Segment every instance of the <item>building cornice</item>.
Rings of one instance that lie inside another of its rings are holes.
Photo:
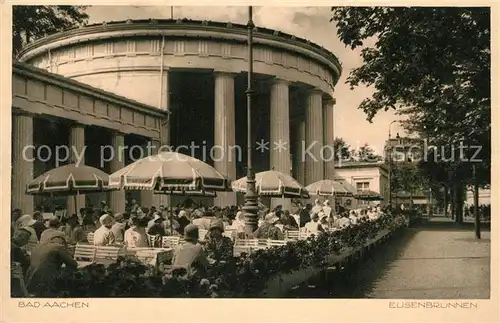
[[[192,20],[130,20],[105,23],[76,28],[50,35],[27,45],[18,55],[19,61],[26,61],[46,51],[60,47],[94,40],[125,37],[152,36],[187,37],[214,39],[241,42],[247,42],[247,29],[246,25],[228,23],[200,21]],[[334,73],[334,86],[338,81],[342,72],[342,67],[338,59],[334,54],[322,47],[307,40],[274,30],[263,28],[255,28],[254,37],[254,43],[280,48],[310,57],[329,67]]]
[[[15,74],[26,77],[30,79],[34,79],[46,82],[63,88],[68,89],[80,94],[90,95],[101,100],[137,110],[146,114],[158,117],[166,117],[169,113],[169,112],[120,96],[113,93],[98,89],[77,81],[37,68],[25,63],[18,62],[14,62],[12,72]]]
[[[380,168],[386,171],[387,171],[387,165],[383,162],[375,162],[369,163],[371,162],[345,162],[341,163],[337,163],[335,164],[335,168],[341,169],[356,168]]]

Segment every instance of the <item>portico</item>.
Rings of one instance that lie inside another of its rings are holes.
[[[52,77],[97,91],[103,95],[118,96],[132,108],[121,108],[116,104],[102,104],[92,96],[63,94],[65,107],[61,119],[72,120],[68,142],[79,148],[86,133],[83,129],[92,124],[109,130],[106,139],[112,147],[127,143],[127,136],[133,134],[143,138],[143,146],[152,141],[158,146],[167,145],[181,153],[188,154],[212,164],[221,173],[233,180],[246,175],[246,68],[245,38],[239,33],[247,26],[205,22],[161,21],[148,23],[129,21],[90,26],[53,35],[30,44],[20,55],[20,60],[59,75]],[[292,175],[304,185],[333,176],[333,162],[323,160],[332,149],[323,149],[325,144],[333,146],[333,111],[334,107],[333,88],[341,73],[340,64],[333,54],[312,43],[281,32],[264,29],[255,31],[254,64],[256,94],[252,104],[252,133],[254,145],[262,141],[268,145],[252,154],[255,172],[273,169]],[[220,206],[232,205],[241,202],[235,193],[219,193],[214,203]],[[111,204],[119,210],[124,194],[112,193]],[[113,160],[105,167],[111,172],[125,165],[125,161]],[[151,204],[154,198],[144,191],[138,195],[146,203]],[[58,115],[44,106],[37,107],[45,115]],[[33,113],[33,107],[28,108],[18,97],[18,104],[24,104],[20,110]],[[271,204],[288,206],[286,200],[276,199]],[[162,197],[160,203],[156,197],[154,204],[167,204],[168,200]],[[46,96],[53,90],[50,86],[41,93]],[[28,81],[24,81],[18,88],[26,87]],[[179,29],[186,31],[180,35]]]

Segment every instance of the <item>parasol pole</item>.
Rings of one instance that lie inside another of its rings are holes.
[[[74,200],[74,204],[75,214],[78,215],[77,208],[77,195],[79,195],[79,193],[77,190],[77,194],[73,196]]]

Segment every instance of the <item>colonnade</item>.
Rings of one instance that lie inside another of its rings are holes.
[[[333,124],[334,100],[324,98],[329,97],[316,88],[307,89],[302,108],[304,116],[293,130],[290,126],[290,82],[277,78],[270,81],[270,168],[291,175],[295,168],[296,179],[304,185],[326,178],[333,178],[334,166],[333,162],[324,162],[321,158],[324,154],[320,151],[324,145],[333,146],[334,136]],[[236,143],[235,134],[235,82],[236,74],[223,72],[214,72],[214,145],[221,148],[216,150],[220,156],[216,156],[214,166],[221,173],[231,179],[236,179],[237,161],[234,148]],[[25,185],[33,178],[34,170],[33,162],[26,160],[22,155],[32,154],[32,150],[23,150],[26,146],[33,145],[33,128],[34,116],[23,112],[13,112],[13,131],[12,208],[20,207],[26,213],[33,213],[33,197],[25,194]],[[85,126],[75,121],[71,127],[69,142],[71,146],[81,152],[85,144]],[[149,138],[151,146],[159,147],[170,144],[168,117],[161,125],[160,138]],[[125,212],[125,191],[118,191],[110,193],[110,208],[115,212]],[[143,205],[169,204],[167,197],[154,195],[150,192],[145,191],[140,193]],[[168,68],[163,73],[163,89],[159,104],[159,108],[169,111]],[[236,193],[219,193],[213,204],[223,207],[237,204]],[[124,133],[112,132],[111,141],[116,153],[121,151],[116,148],[124,145]],[[125,156],[116,156],[111,162],[110,172],[113,172],[125,166]],[[76,199],[76,210],[84,206],[86,197],[82,195]],[[288,207],[287,200],[273,199],[272,206],[279,204]],[[68,210],[75,210],[74,199],[68,199]],[[290,131],[295,131],[298,142],[291,143]],[[312,145],[310,152],[314,157],[303,152]],[[282,144],[283,149],[273,149]],[[292,161],[291,150],[295,151]]]

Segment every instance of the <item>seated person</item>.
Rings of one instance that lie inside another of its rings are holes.
[[[206,270],[209,264],[208,260],[203,250],[202,246],[198,244],[199,236],[199,228],[195,225],[191,224],[185,227],[184,236],[185,243],[181,244],[175,249],[172,261],[172,270],[182,268],[186,269],[189,276],[196,275],[202,276]]]
[[[52,237],[55,231],[56,232],[64,232],[61,229],[62,224],[58,218],[55,217],[47,221],[48,226],[46,230],[43,231],[41,235],[40,242],[41,244],[44,243],[48,242],[47,237]]]
[[[263,224],[253,233],[253,237],[259,239],[283,240],[284,238],[283,232],[277,227],[276,228],[276,223],[280,220],[274,213],[270,213],[265,216]]]
[[[109,214],[105,214],[100,217],[99,221],[101,225],[94,233],[94,246],[103,246],[115,244],[115,238],[111,228],[115,222],[113,217]]]
[[[230,237],[223,236],[224,228],[223,222],[218,219],[212,221],[210,228],[207,234],[206,241],[204,247],[205,252],[209,258],[218,261],[228,261],[232,259],[233,255],[233,243]]]
[[[46,236],[47,242],[36,246],[32,251],[31,258],[31,263],[27,273],[27,289],[37,297],[56,297],[58,292],[54,287],[54,282],[58,276],[63,264],[70,270],[76,270],[78,265],[68,251],[64,233],[53,231],[50,235]]]
[[[11,239],[11,297],[28,297],[27,292],[22,284],[22,282],[30,265],[30,258],[26,252],[23,247],[28,244],[31,234],[28,230],[22,228],[15,231]]]
[[[127,248],[139,248],[148,247],[148,238],[146,232],[146,227],[147,223],[144,219],[140,219],[137,217],[133,217],[129,220],[130,228],[125,231],[124,236],[124,243]]]
[[[85,241],[87,237],[85,235],[82,226],[80,226],[78,221],[78,217],[76,214],[72,214],[67,220],[67,224],[65,227],[64,232],[68,240],[67,239],[68,244],[76,244],[79,242]]]
[[[314,212],[311,218],[311,221],[306,224],[305,227],[307,230],[308,231],[312,233],[323,232],[325,231],[321,224],[319,222],[319,218],[320,218],[319,214],[315,213]],[[323,216],[323,212],[321,212],[322,214]]]
[[[338,225],[339,229],[343,229],[351,225],[351,222],[349,218],[349,214],[346,212],[344,212],[342,216],[338,221]]]
[[[299,229],[299,227],[294,217],[289,214],[291,213],[287,210],[284,210],[280,218],[280,221],[283,226],[283,230],[290,230],[295,231]]]
[[[148,227],[147,232],[149,235],[156,236],[165,236],[166,234],[165,229],[163,225],[163,218],[157,213],[156,213],[153,220],[148,223],[149,229]]]

